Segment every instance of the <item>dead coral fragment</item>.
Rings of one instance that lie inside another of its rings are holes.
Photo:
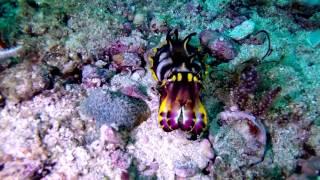
[[[6,59],[12,57],[19,55],[20,51],[21,53],[22,47],[23,46],[18,46],[13,48],[7,49],[0,49],[0,60]]]

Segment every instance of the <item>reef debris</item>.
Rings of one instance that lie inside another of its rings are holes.
[[[107,83],[108,83],[115,73],[112,71],[108,69],[103,68],[92,65],[84,65],[82,69],[82,85],[87,88],[101,87],[103,85]]]
[[[18,47],[14,47],[9,49],[1,49],[0,47],[0,60],[2,60],[12,57],[18,56],[19,54],[23,49],[23,47],[21,46],[16,46]]]

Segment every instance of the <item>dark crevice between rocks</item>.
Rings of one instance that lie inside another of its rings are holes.
[[[40,8],[38,4],[36,4],[38,3],[33,0],[26,0],[26,2],[28,5],[29,6],[34,9],[37,10]]]
[[[286,12],[287,16],[290,18],[297,24],[302,28],[308,30],[314,30],[320,28],[320,20],[318,19],[312,18],[314,14],[320,11],[320,6],[318,5],[310,6],[302,4],[298,2],[294,2],[286,6],[282,6],[276,5],[277,8],[282,11]]]
[[[273,154],[273,150],[272,137],[269,131],[268,130],[267,128],[266,130],[266,137],[267,135],[266,141],[266,145],[265,150],[262,161],[261,162],[263,161],[267,153],[268,152],[272,152]]]
[[[55,162],[45,161],[42,165],[42,166],[39,170],[35,171],[31,177],[32,180],[40,180],[44,178],[45,177],[50,174],[53,168],[56,164]]]
[[[202,174],[207,175],[211,174],[210,173],[210,169],[208,169],[209,167],[209,163],[211,162],[209,162],[206,168],[205,168],[201,170]]]
[[[68,84],[81,84],[82,80],[82,70],[78,68],[76,68],[71,72],[62,76],[63,81],[64,80],[63,84],[64,86]]]
[[[313,156],[316,156],[316,152],[314,148],[308,144],[306,143],[304,143],[303,146],[303,150],[304,152],[301,157],[303,159],[307,159]]]
[[[4,107],[6,103],[5,98],[0,91],[0,108],[3,108]],[[1,168],[0,167],[0,169],[1,169]]]

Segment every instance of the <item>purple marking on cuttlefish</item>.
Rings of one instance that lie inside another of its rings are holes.
[[[204,128],[205,126],[205,125],[203,121],[200,121],[195,124],[193,129],[192,132],[196,134],[200,134]]]
[[[194,128],[195,122],[191,119],[189,119],[184,122],[180,124],[180,128],[185,131],[189,131],[192,130],[193,126]]]
[[[169,132],[172,131],[169,127],[169,126],[165,120],[164,119],[160,121],[160,126],[161,124],[162,128],[165,132]]]
[[[169,119],[167,123],[168,123],[168,124],[172,130],[178,129],[179,127],[178,123],[173,119]]]

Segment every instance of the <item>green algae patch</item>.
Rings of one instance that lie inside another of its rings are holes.
[[[18,22],[17,14],[19,13],[19,9],[14,1],[8,1],[8,2],[1,4],[0,5],[0,36],[2,33],[2,38],[4,38],[4,36],[8,37],[14,34],[14,33],[18,32],[18,26],[19,20]],[[6,38],[8,39],[10,38]]]

